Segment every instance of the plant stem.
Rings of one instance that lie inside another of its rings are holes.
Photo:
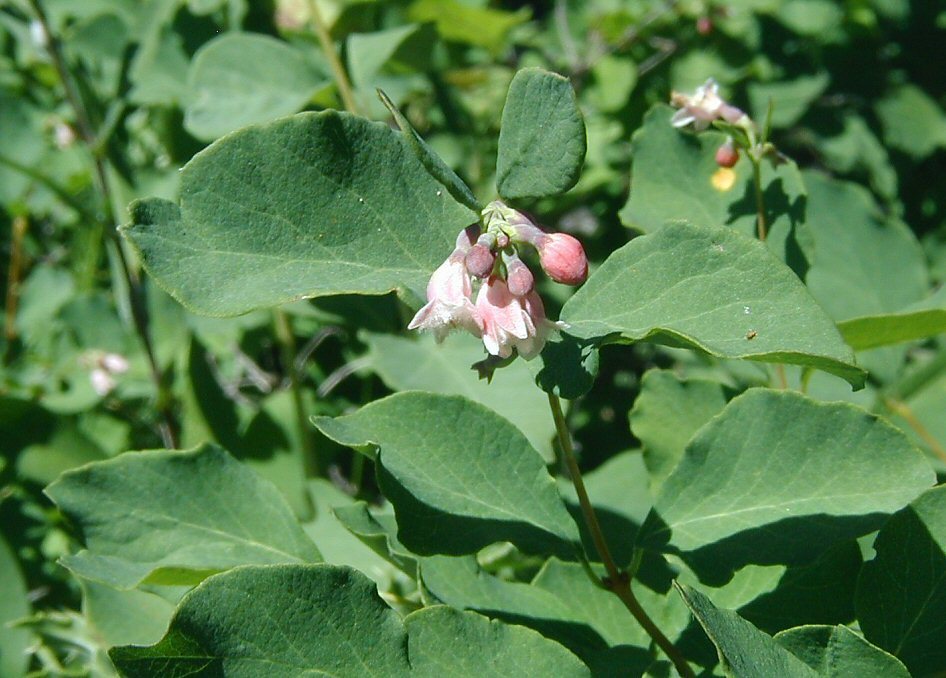
[[[296,364],[297,346],[288,316],[282,309],[276,308],[274,312],[276,334],[281,346],[283,364],[286,371],[293,401],[302,450],[304,468],[308,477],[317,477],[323,475],[323,468],[316,447],[313,432],[306,416],[301,384]]]
[[[548,398],[556,428],[558,442],[563,457],[576,491],[583,516],[596,548],[608,575],[602,584],[618,597],[642,627],[672,662],[680,675],[686,678],[690,678],[695,675],[683,656],[673,644],[660,630],[637,600],[631,587],[631,579],[628,573],[621,571],[614,560],[603,534],[595,511],[590,501],[575,457],[570,435],[558,396],[549,393]]]
[[[132,271],[115,226],[114,203],[105,160],[83,101],[67,67],[58,37],[52,33],[48,18],[39,0],[28,0],[46,36],[48,54],[60,80],[67,100],[74,113],[79,134],[92,156],[95,180],[103,203],[103,217],[99,219],[109,237],[113,240],[120,270],[128,289],[129,303],[134,327],[146,354],[150,376],[156,391],[156,406],[160,419],[159,430],[165,447],[174,448],[178,446],[176,431],[170,408],[171,400],[165,388],[148,329],[149,321],[141,282]]]
[[[308,0],[308,5],[310,12],[312,24],[323,52],[328,60],[345,109],[354,114],[358,114],[358,109],[350,82],[336,50],[328,29],[316,0]]]
[[[10,345],[17,338],[17,331],[15,326],[18,306],[23,255],[23,241],[28,228],[28,218],[24,215],[18,215],[13,218],[10,249],[10,258],[7,285],[5,311],[5,338]],[[13,348],[8,345],[7,350]]]
[[[759,240],[765,241],[767,236],[767,228],[762,188],[761,169],[761,160],[750,155],[753,173],[753,181],[755,198],[757,213],[757,231]]]

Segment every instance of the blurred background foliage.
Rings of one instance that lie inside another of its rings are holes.
[[[330,544],[346,537],[316,509],[322,502],[379,498],[368,462],[327,440],[306,423],[308,415],[336,415],[394,391],[416,388],[463,393],[499,409],[550,459],[552,423],[525,363],[500,372],[489,390],[466,368],[483,350],[458,336],[436,353],[429,338],[406,335],[411,309],[395,296],[322,299],[226,319],[193,316],[147,279],[115,233],[133,199],[147,196],[176,197],[179,168],[212,141],[242,126],[297,112],[342,107],[329,62],[319,45],[306,0],[9,0],[0,5],[0,256],[5,304],[0,389],[0,622],[29,617],[29,624],[1,634],[0,675],[16,675],[27,667],[21,647],[31,646],[30,667],[54,675],[108,671],[101,647],[130,640],[108,626],[121,605],[102,587],[73,579],[55,562],[76,544],[41,489],[66,469],[131,450],[217,441],[277,485],[301,519]],[[374,91],[382,87],[422,135],[484,201],[492,199],[497,134],[505,91],[516,69],[536,65],[568,75],[577,92],[588,129],[588,159],[579,185],[563,197],[527,205],[543,225],[578,235],[595,263],[639,232],[619,217],[632,191],[633,136],[651,107],[714,76],[729,99],[761,120],[772,101],[773,142],[807,171],[809,222],[824,214],[825,270],[839,272],[839,280],[807,280],[814,294],[836,320],[851,318],[865,297],[881,299],[864,312],[894,312],[925,300],[946,277],[946,81],[941,57],[946,31],[946,11],[940,3],[902,0],[602,0],[538,2],[467,0],[317,0],[351,78],[358,113],[376,120],[389,120]],[[672,367],[678,376],[711,378],[733,392],[770,380],[764,366],[723,362],[645,344],[604,350],[597,388],[573,405],[570,415],[585,470],[591,471],[622,451],[641,447],[627,423],[645,370]],[[946,347],[941,337],[861,354],[872,374],[869,388],[855,394],[835,378],[816,374],[807,383],[810,395],[852,400],[889,415],[936,458],[946,445]],[[130,364],[107,393],[95,390],[90,375],[106,353],[122,354]],[[499,553],[489,567],[528,574],[536,564]],[[550,285],[545,290],[553,316],[568,292]],[[413,584],[393,574],[383,587],[393,597]],[[857,185],[827,183],[825,174]],[[51,36],[37,19],[45,11]]]

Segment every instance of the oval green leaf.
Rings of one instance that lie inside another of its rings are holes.
[[[240,565],[321,561],[321,554],[302,530],[281,492],[216,446],[205,445],[189,451],[153,451],[126,453],[114,459],[93,463],[61,475],[45,492],[80,530],[87,550],[63,558],[62,563],[80,576],[122,588],[132,588],[142,582],[172,585],[191,585],[216,572]]]
[[[586,150],[586,135],[584,122],[574,92],[567,78],[538,68],[528,68],[519,71],[510,85],[502,116],[498,150],[496,181],[499,194],[506,199],[538,198],[563,193],[576,184],[580,174]]]
[[[260,127],[247,128],[217,141],[187,164],[182,173],[180,207],[166,200],[150,199],[132,204],[132,223],[122,230],[141,256],[146,269],[164,289],[191,310],[206,315],[234,315],[303,298],[345,293],[378,294],[405,287],[422,291],[431,273],[451,252],[458,232],[477,219],[475,214],[458,203],[424,169],[400,134],[383,125],[342,113],[304,113]]]
[[[670,224],[615,251],[564,306],[560,317],[569,325],[567,332],[580,338],[630,342],[646,340],[700,350],[719,357],[796,364],[817,368],[841,376],[857,388],[863,387],[865,372],[855,365],[853,354],[832,322],[790,269],[770,254],[762,243],[726,227],[700,227],[681,223]]]
[[[707,581],[722,581],[745,564],[802,564],[812,561],[835,543],[877,530],[887,516],[905,505],[935,482],[934,473],[918,449],[896,428],[862,409],[846,403],[819,403],[795,392],[753,389],[733,399],[719,415],[698,431],[687,447],[683,459],[663,485],[652,512],[639,532],[639,544],[679,553]]]
[[[486,407],[462,397],[419,392],[403,392],[371,403],[354,414],[335,418],[317,417],[313,421],[323,433],[337,442],[362,451],[376,446],[380,487],[394,507],[399,528],[398,537],[406,547],[418,554],[466,555],[497,541],[510,541],[528,552],[554,554],[573,559],[579,544],[579,532],[541,458],[522,433],[507,420]],[[437,413],[436,423],[432,423],[431,413]]]

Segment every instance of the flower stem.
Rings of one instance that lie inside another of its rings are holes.
[[[29,0],[30,5],[46,36],[48,54],[62,85],[66,99],[74,114],[79,134],[92,157],[95,181],[102,200],[103,216],[99,221],[113,243],[119,270],[128,293],[128,302],[134,328],[142,344],[148,364],[150,377],[156,392],[156,408],[160,421],[158,428],[165,447],[174,448],[178,446],[175,423],[171,410],[172,398],[164,383],[149,332],[149,318],[141,281],[132,270],[117,231],[113,197],[104,151],[104,146],[100,144],[83,101],[66,63],[59,38],[53,33],[47,16],[39,0]]]
[[[765,241],[767,236],[767,227],[763,195],[761,173],[761,160],[750,155],[753,173],[753,181],[757,215],[757,231],[759,240]]]
[[[576,491],[583,516],[592,537],[596,549],[607,572],[607,578],[600,583],[617,596],[641,626],[672,662],[680,675],[686,678],[691,678],[695,675],[680,652],[661,631],[640,604],[631,587],[631,578],[627,572],[622,572],[615,562],[605,539],[595,512],[588,495],[575,457],[570,435],[558,396],[549,393],[548,398],[556,429],[558,442],[563,458]]]
[[[347,74],[335,48],[326,23],[316,0],[308,0],[311,20],[322,50],[329,62],[340,97],[346,110],[354,114],[358,114],[358,109]]]

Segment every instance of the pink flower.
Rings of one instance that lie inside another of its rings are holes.
[[[581,244],[576,238],[564,233],[544,234],[536,244],[539,253],[541,266],[551,279],[557,282],[569,285],[580,285],[586,280],[588,272],[588,260]]]
[[[465,258],[473,244],[471,236],[476,232],[466,228],[458,237],[456,249],[432,275],[428,283],[426,293],[428,302],[417,313],[409,324],[407,329],[433,330],[437,341],[441,341],[452,329],[465,329],[480,337],[480,324],[477,319],[474,305],[471,299],[472,291],[471,279],[465,264]]]
[[[675,127],[683,127],[692,123],[694,129],[699,131],[707,128],[712,121],[722,118],[731,124],[742,124],[748,121],[746,114],[738,108],[729,104],[719,96],[718,85],[714,79],[709,78],[702,86],[698,87],[692,95],[687,95],[674,91],[671,96],[671,104],[680,109],[671,117],[671,124]]]
[[[481,287],[476,302],[476,309],[481,326],[483,343],[489,353],[502,358],[510,357],[514,348],[527,361],[539,354],[544,346],[548,331],[552,324],[546,318],[543,304],[535,290],[521,297],[515,295],[510,292],[505,280],[497,276],[491,276]]]

